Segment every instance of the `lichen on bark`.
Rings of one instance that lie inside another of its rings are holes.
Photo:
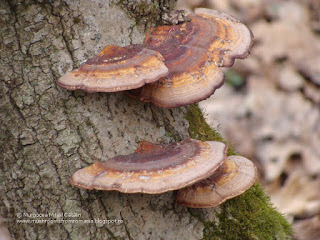
[[[165,143],[189,137],[189,123],[184,117],[187,113],[187,108],[163,109],[131,99],[122,93],[100,93],[90,94],[79,91],[71,92],[58,88],[55,82],[60,76],[78,66],[81,62],[99,52],[107,44],[124,45],[143,42],[145,22],[138,22],[119,6],[111,1],[76,1],[68,0],[46,1],[26,0],[28,1],[8,0],[0,2],[0,97],[0,149],[0,212],[14,239],[157,239],[161,238],[176,239],[200,239],[204,237],[205,223],[192,215],[187,208],[176,206],[174,198],[174,192],[158,195],[133,194],[129,195],[113,192],[89,191],[77,189],[70,185],[69,179],[73,172],[98,160],[104,161],[117,154],[127,154],[135,149],[139,141],[145,140],[157,143]],[[50,214],[57,214],[57,216],[43,219],[62,220],[59,214],[74,213],[77,217],[63,217],[64,220],[78,220],[78,222],[42,223],[20,223],[16,220],[40,220],[36,217],[28,217],[28,214]],[[119,220],[109,224],[100,220]],[[214,210],[209,208],[206,212],[214,215]],[[80,222],[85,220],[93,220],[89,223]],[[149,2],[155,5],[156,1]]]
[[[153,25],[158,25],[163,24],[162,20],[162,16],[166,11],[171,10],[175,7],[177,0],[141,0],[137,1],[123,0],[114,0],[113,3],[121,7],[126,10],[126,13],[131,17],[135,19],[137,24],[141,24],[142,23],[147,24],[149,28]]]

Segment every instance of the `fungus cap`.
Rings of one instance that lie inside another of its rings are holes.
[[[90,166],[79,170],[73,174],[70,180],[71,184],[78,187],[87,189],[108,190],[115,190],[126,193],[135,193],[139,192],[144,193],[155,194],[178,189],[187,186],[210,176],[225,160],[227,147],[224,143],[212,141],[204,142],[192,139],[187,139],[181,142],[162,145],[157,145],[147,142],[140,143],[136,152],[128,155],[122,155],[112,158],[105,162],[97,162]]]
[[[232,67],[235,58],[243,58],[247,56],[252,45],[252,34],[248,28],[233,17],[213,10],[203,9],[196,9],[196,14],[189,14],[191,21],[179,25],[169,26],[160,26],[145,37],[144,46],[161,53],[165,59],[165,63],[169,70],[169,74],[156,82],[130,92],[129,95],[136,97],[143,101],[150,101],[160,107],[169,108],[191,104],[205,99],[212,95],[216,89],[223,85],[224,77],[221,67]]]
[[[217,206],[229,199],[239,195],[251,187],[255,181],[257,176],[257,171],[255,165],[249,160],[241,156],[229,156],[225,162],[208,178],[198,182],[186,188],[179,190],[177,196],[177,203],[181,205],[193,208],[208,208]]]
[[[167,75],[168,70],[163,62],[164,60],[160,53],[149,49],[144,48],[140,45],[131,45],[124,47],[109,45],[104,48],[98,55],[88,60],[77,69],[63,76],[57,80],[57,85],[68,90],[75,90],[80,89],[89,92],[114,92],[138,88],[148,83],[156,82],[160,78]]]
[[[216,64],[222,67],[230,67],[233,65],[236,58],[243,59],[247,57],[250,53],[253,43],[253,35],[251,30],[234,17],[225,13],[215,10],[208,9],[204,8],[198,8],[194,10],[196,15],[216,23],[220,26],[218,28],[223,32],[215,39],[218,41],[211,42],[209,49],[209,53],[214,59],[218,61]]]

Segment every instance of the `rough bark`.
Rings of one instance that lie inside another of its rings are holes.
[[[184,138],[188,136],[187,130],[188,124],[184,118],[185,108],[164,110],[128,97],[122,93],[102,94],[89,94],[82,92],[71,92],[58,88],[55,84],[55,80],[66,72],[77,66],[84,60],[99,52],[107,44],[124,45],[141,42],[144,36],[145,23],[140,20],[139,24],[119,6],[106,1],[22,1],[1,1],[1,63],[0,74],[1,83],[1,184],[1,214],[13,222],[7,225],[14,239],[101,239],[117,237],[125,239],[150,238],[156,239],[165,235],[171,239],[197,235],[201,235],[201,228],[185,208],[175,207],[173,193],[152,196],[139,194],[127,195],[114,192],[82,191],[71,186],[68,178],[78,169],[92,163],[98,159],[104,160],[117,154],[126,154],[132,152],[141,140],[156,142],[169,142],[176,138]],[[111,219],[123,220],[123,223],[104,224],[100,223],[84,224],[29,224],[15,223],[20,214],[22,219],[38,219],[24,216],[23,214],[62,213],[80,213],[81,217],[63,219]]]
[[[134,10],[129,14],[121,7],[122,1],[117,3],[103,0],[89,1],[58,0],[54,1],[22,1],[0,0],[0,96],[1,118],[0,131],[0,213],[5,219],[13,239],[199,239],[203,237],[204,222],[186,208],[175,205],[174,192],[159,195],[123,194],[116,192],[88,191],[75,188],[70,185],[69,178],[75,171],[92,163],[97,160],[105,160],[118,154],[126,154],[134,151],[139,141],[145,140],[153,142],[166,143],[188,137],[188,123],[184,117],[187,111],[185,107],[169,110],[161,109],[128,97],[122,93],[100,93],[90,94],[80,91],[72,92],[61,89],[54,83],[60,76],[78,66],[81,62],[99,52],[107,44],[125,45],[142,42],[146,25],[158,21],[160,14],[153,9],[159,9],[158,1],[137,1],[137,6],[130,6],[127,10]],[[33,219],[81,220],[80,222],[56,223],[20,223],[16,221]],[[211,222],[215,217],[214,209],[208,209],[205,214]],[[93,220],[93,223],[79,223],[84,220]],[[108,224],[99,220],[116,220]],[[69,212],[72,216],[60,216]]]

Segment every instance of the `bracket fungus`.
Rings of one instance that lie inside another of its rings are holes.
[[[179,190],[177,196],[177,203],[181,205],[193,208],[205,208],[214,207],[226,201],[226,200],[237,196],[244,192],[252,186],[256,179],[257,175],[257,171],[255,165],[249,160],[243,157],[234,155],[235,156],[229,156],[225,162],[208,178],[198,182],[188,187]]]
[[[127,92],[130,96],[138,98],[143,101],[150,102],[160,107],[171,108],[195,103],[205,99],[212,95],[224,82],[224,77],[221,67],[231,67],[236,58],[245,58],[251,49],[253,36],[250,30],[236,19],[226,14],[213,10],[199,8],[195,10],[195,14],[188,14],[187,17],[190,21],[178,25],[164,26],[159,26],[146,36],[143,46],[139,45],[131,45],[124,47],[111,45],[106,47],[96,56],[88,60],[77,69],[61,77],[57,82],[58,86],[71,90],[81,89],[88,92],[110,92],[132,90]]]
[[[77,69],[63,76],[57,80],[57,85],[68,90],[75,90],[80,89],[89,92],[114,92],[138,88],[148,83],[156,82],[160,78],[167,75],[168,70],[163,62],[164,60],[160,53],[143,47],[140,45],[131,45],[124,47],[109,45],[104,48],[98,55],[88,60]]]
[[[167,191],[179,189],[187,186],[210,176],[225,160],[227,147],[224,143],[213,141],[203,142],[192,139],[187,139],[181,142],[162,145],[157,145],[147,142],[140,143],[135,153],[117,156],[104,162],[97,162],[90,166],[79,170],[73,174],[70,180],[71,184],[78,187],[87,189],[108,190],[115,190],[126,193],[136,193],[138,192],[152,194],[162,193]]]
[[[244,58],[248,55],[252,45],[252,34],[250,30],[236,19],[226,14],[213,10],[199,8],[195,10],[195,14],[189,14],[190,21],[179,25],[167,26],[159,26],[146,36],[144,46],[160,53],[165,58],[165,63],[169,70],[168,75],[151,84],[147,84],[143,87],[129,92],[128,94],[143,101],[151,102],[160,107],[169,108],[191,104],[205,99],[212,95],[216,89],[223,85],[224,77],[221,67],[230,67],[233,65],[235,58]]]

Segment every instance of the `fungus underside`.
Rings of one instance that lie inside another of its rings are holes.
[[[205,240],[210,239],[236,240],[237,239],[292,239],[292,227],[287,221],[282,214],[277,211],[272,205],[269,198],[265,193],[263,188],[259,183],[255,183],[249,190],[239,196],[229,200],[222,204],[215,210],[217,219],[216,221],[210,221],[204,217],[206,209],[189,209],[190,214],[203,223],[204,227],[203,235]],[[209,126],[205,119],[201,110],[196,103],[189,106],[185,117],[189,123],[189,136],[193,138],[204,141],[211,141],[213,140],[225,142],[229,147],[227,154],[232,155],[237,154],[232,145],[224,140],[220,134]]]

